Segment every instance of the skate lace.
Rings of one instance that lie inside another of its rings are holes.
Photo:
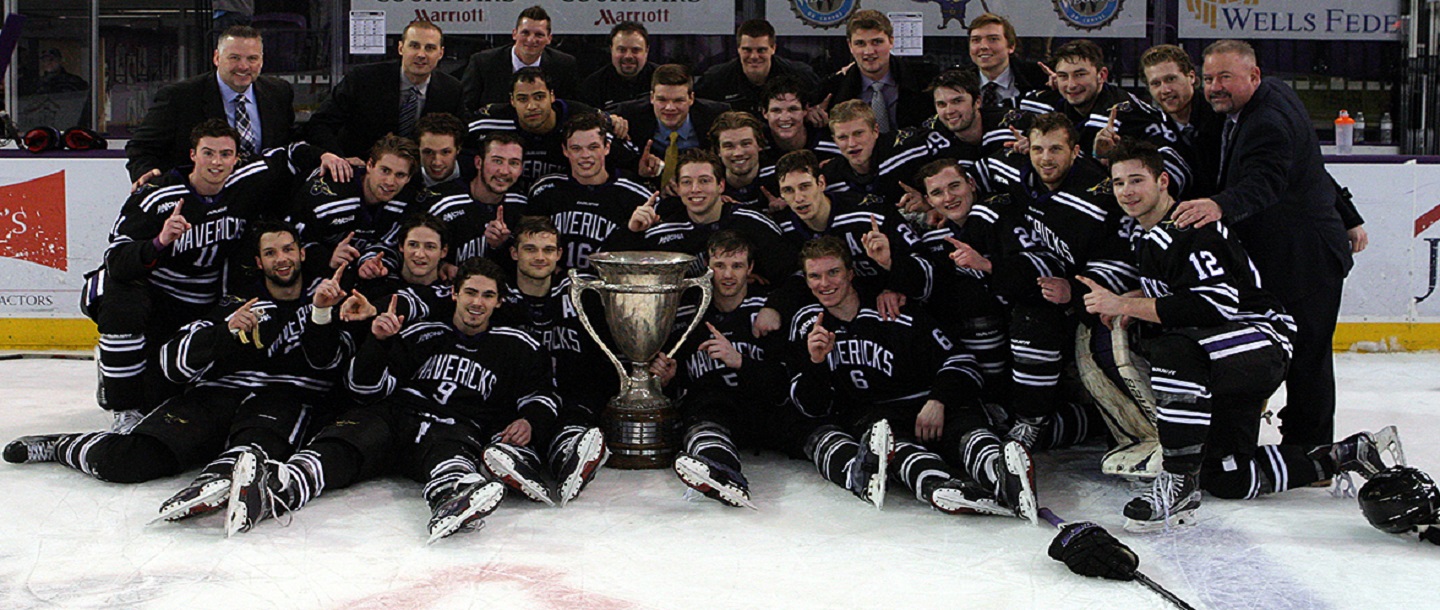
[[[1176,499],[1181,490],[1181,479],[1171,473],[1163,471],[1158,476],[1153,486],[1145,493],[1145,499],[1157,512],[1158,517],[1166,531],[1170,530],[1169,518]]]
[[[51,442],[43,442],[41,443],[30,443],[26,444],[27,458],[28,462],[53,461],[55,453],[55,443]]]
[[[293,522],[293,507],[284,499],[281,494],[266,485],[261,492],[268,495],[270,500],[269,507],[270,516],[283,527],[289,527]],[[284,488],[288,482],[289,476],[284,463],[273,460],[267,460],[268,464],[274,469],[275,475],[280,478],[280,488]],[[283,511],[277,510],[277,506],[284,509]]]

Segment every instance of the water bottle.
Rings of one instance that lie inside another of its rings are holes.
[[[1380,132],[1379,136],[1381,144],[1389,145],[1394,143],[1393,136],[1393,123],[1392,118],[1389,112],[1385,112],[1380,119],[1380,124],[1379,128]]]
[[[1357,112],[1355,116],[1354,141],[1356,144],[1365,143],[1366,120],[1363,112]]]
[[[1352,154],[1353,150],[1355,120],[1350,117],[1348,111],[1342,109],[1334,122],[1335,126],[1335,137],[1337,154],[1342,155],[1347,155]]]

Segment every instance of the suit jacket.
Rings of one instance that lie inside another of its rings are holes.
[[[621,103],[616,112],[629,123],[628,139],[635,147],[635,154],[639,155],[644,149],[640,147],[651,143],[658,130],[658,120],[655,115],[653,106],[648,98]],[[696,98],[690,109],[689,115],[702,148],[710,149],[714,145],[709,136],[709,130],[718,116],[729,109],[729,104]],[[651,151],[658,156],[664,155],[664,151]]]
[[[761,118],[767,100],[763,99],[763,87],[752,84],[744,75],[739,57],[712,67],[705,72],[695,87],[697,97],[724,102],[730,105],[732,109],[751,113]],[[784,74],[799,79],[804,91],[812,91],[820,82],[813,69],[807,64],[773,55],[771,69],[765,83]]]
[[[1297,302],[1309,294],[1316,277],[1343,277],[1353,265],[1345,230],[1335,204],[1336,187],[1328,175],[1308,112],[1296,94],[1279,79],[1266,78],[1240,113],[1222,171],[1219,192],[1212,198],[1222,207],[1223,221],[1236,233],[1253,260],[1267,289],[1287,304]]]
[[[513,44],[472,54],[462,76],[465,106],[469,110],[474,111],[488,104],[508,102],[511,90],[514,70],[511,56]],[[540,67],[545,72],[555,96],[562,99],[573,99],[578,78],[575,57],[569,54],[547,46],[542,53]]]
[[[1048,74],[1039,66],[1038,62],[1021,58],[1012,54],[1010,61],[1010,68],[1014,77],[1014,83],[1019,92],[1020,97],[1032,91],[1048,88]]]
[[[152,169],[168,170],[189,163],[190,133],[194,126],[209,118],[228,119],[215,71],[165,86],[157,93],[143,121],[126,145],[127,167],[132,180]],[[293,89],[289,83],[274,77],[261,75],[253,83],[256,102],[259,107],[262,149],[289,145],[294,134]]]
[[[581,82],[576,99],[590,106],[609,112],[615,111],[621,103],[648,97],[651,89],[651,81],[657,66],[652,63],[647,63],[633,80],[626,80],[617,73],[612,65],[607,63],[604,67],[591,74]]]
[[[939,71],[930,63],[892,55],[890,59],[891,72],[899,91],[896,106],[896,124],[891,131],[916,126],[935,113],[933,97],[923,91]],[[830,107],[852,99],[863,99],[864,86],[860,71],[854,67],[843,74],[835,74],[828,77],[822,85],[820,94],[813,102],[822,101],[826,94],[831,95]]]
[[[398,60],[355,66],[333,89],[308,122],[307,142],[343,157],[365,157],[374,142],[399,128],[401,67]],[[460,82],[451,75],[435,70],[431,75],[421,113],[444,112],[452,114],[464,121],[468,116],[463,107]]]

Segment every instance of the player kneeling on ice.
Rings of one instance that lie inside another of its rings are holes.
[[[989,422],[980,403],[981,375],[974,357],[953,345],[925,313],[905,307],[889,321],[863,302],[875,302],[872,294],[862,299],[853,282],[854,274],[848,248],[838,237],[828,236],[805,243],[800,256],[806,283],[818,303],[802,306],[791,321],[789,337],[793,355],[791,397],[802,413],[827,424],[816,427],[805,440],[805,453],[827,479],[881,509],[888,476],[894,476],[919,499],[945,512],[1011,515],[1038,522],[1031,458],[1020,442],[1003,442],[987,428]],[[870,237],[884,238],[877,230]]]
[[[1083,297],[1086,308],[1111,326],[1139,319],[1150,323],[1141,346],[1151,365],[1151,382],[1157,402],[1157,425],[1163,453],[1163,470],[1149,489],[1125,506],[1126,528],[1139,533],[1192,522],[1203,489],[1220,498],[1246,498],[1310,485],[1353,470],[1367,476],[1387,466],[1380,460],[1375,434],[1359,433],[1332,445],[1305,447],[1290,445],[1257,446],[1262,406],[1282,381],[1290,356],[1294,324],[1273,296],[1263,290],[1245,251],[1220,223],[1182,230],[1169,220],[1176,203],[1166,190],[1171,181],[1153,144],[1126,141],[1110,158],[1114,193],[1122,209],[1141,226],[1132,239],[1144,290],[1118,295],[1083,277],[1079,278],[1091,291]],[[1398,439],[1391,445],[1398,453]]]
[[[463,262],[454,279],[455,314],[450,322],[423,322],[402,328],[404,320],[394,313],[395,302],[371,322],[371,337],[360,346],[346,379],[354,392],[381,400],[345,414],[319,432],[305,448],[283,463],[268,461],[262,451],[249,451],[236,458],[227,525],[230,533],[247,531],[261,520],[288,510],[296,510],[326,489],[340,488],[391,469],[424,483],[424,495],[432,510],[429,528],[431,542],[464,529],[474,529],[500,504],[506,485],[488,477],[479,466],[485,445],[498,442],[533,452],[532,440],[546,438],[557,414],[549,361],[538,342],[522,330],[490,326],[505,280],[503,271],[487,258]]]

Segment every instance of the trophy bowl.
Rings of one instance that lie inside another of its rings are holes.
[[[589,259],[600,279],[580,277],[575,270],[570,270],[571,296],[583,325],[619,371],[621,382],[620,393],[609,401],[602,416],[603,428],[611,453],[608,465],[623,469],[669,468],[678,448],[680,421],[674,405],[664,395],[658,380],[648,368],[672,332],[682,293],[691,287],[702,290],[701,312],[708,308],[712,293],[710,269],[699,278],[683,278],[696,257],[688,254],[652,251],[596,252]],[[615,348],[605,344],[580,305],[584,290],[595,290],[600,297]],[[667,355],[671,356],[700,322],[702,316],[696,315]],[[629,363],[628,372],[620,354]]]

